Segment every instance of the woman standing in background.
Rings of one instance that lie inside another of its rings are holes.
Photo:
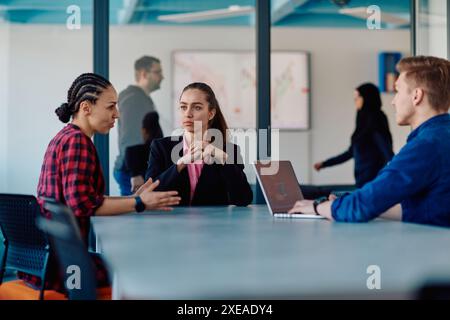
[[[387,117],[381,109],[382,105],[379,89],[373,83],[365,83],[356,88],[354,95],[355,99],[355,105],[357,109],[356,126],[351,138],[351,144],[348,150],[337,156],[328,159],[328,160],[314,164],[314,168],[318,171],[324,168],[329,167],[343,163],[353,158],[355,163],[354,170],[354,174],[357,188],[361,188],[366,183],[374,179],[378,173],[392,158],[394,154],[392,148],[392,137],[389,128]]]

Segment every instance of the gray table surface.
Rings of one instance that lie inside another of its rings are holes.
[[[110,217],[92,217],[92,223],[98,244],[110,271],[114,276],[115,298],[138,299],[198,299],[271,298],[412,298],[418,288],[430,279],[450,280],[450,229],[412,224],[379,219],[368,223],[337,223],[324,220],[286,219],[273,218],[265,206],[255,206],[241,208],[231,207],[176,208],[170,213],[150,212]],[[366,269],[371,265],[376,265],[380,268],[381,289],[368,290],[366,282],[369,276]]]

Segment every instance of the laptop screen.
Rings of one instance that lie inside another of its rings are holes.
[[[258,161],[254,164],[257,176],[267,202],[271,209],[272,213],[282,213],[286,212],[292,208],[296,201],[304,199],[292,166],[290,161],[272,161],[268,164],[262,164]],[[278,164],[278,170],[272,169],[268,170],[269,167],[276,168]],[[267,174],[268,171],[272,171],[271,174]]]

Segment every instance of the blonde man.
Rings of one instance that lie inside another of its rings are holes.
[[[450,105],[450,64],[448,60],[432,57],[419,56],[402,59],[397,66],[400,75],[396,83],[396,94],[392,102],[396,115],[397,125],[410,126],[412,130],[407,139],[407,143],[393,159],[383,168],[375,179],[353,193],[324,201],[298,201],[290,212],[315,213],[332,220],[350,222],[362,222],[371,220],[379,216],[411,222],[444,226],[450,226],[450,117],[448,113]]]

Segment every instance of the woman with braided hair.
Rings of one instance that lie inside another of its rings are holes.
[[[67,101],[54,111],[63,123],[71,122],[58,132],[55,137],[51,140],[45,153],[37,190],[38,201],[44,215],[49,216],[43,207],[43,198],[51,198],[69,207],[77,219],[83,238],[87,245],[89,230],[89,218],[94,215],[115,215],[137,211],[152,210],[171,210],[171,206],[178,204],[180,200],[176,191],[154,192],[160,181],[148,180],[134,195],[125,197],[109,197],[104,195],[105,189],[105,183],[97,152],[92,140],[93,134],[107,134],[114,125],[119,116],[116,91],[109,81],[98,75],[91,73],[85,73],[76,78],[68,92]],[[57,282],[48,285],[55,289],[60,289]],[[37,284],[35,277],[30,278],[28,283]],[[99,265],[98,260],[94,259],[95,265]],[[99,285],[103,282],[100,278]]]
[[[87,73],[79,76],[74,82],[68,92],[68,101],[55,110],[60,120],[65,123],[72,119],[70,123],[60,131],[50,143],[45,155],[37,191],[39,197],[49,197],[67,205],[77,217],[88,217],[92,215],[113,215],[136,211],[150,210],[154,209],[169,210],[172,205],[178,204],[177,192],[172,191],[164,192],[154,192],[153,190],[160,183],[149,181],[135,195],[127,197],[104,197],[105,184],[102,171],[94,144],[91,139],[95,133],[107,134],[114,125],[119,116],[117,105],[117,95],[116,91],[109,81],[97,74]]]

